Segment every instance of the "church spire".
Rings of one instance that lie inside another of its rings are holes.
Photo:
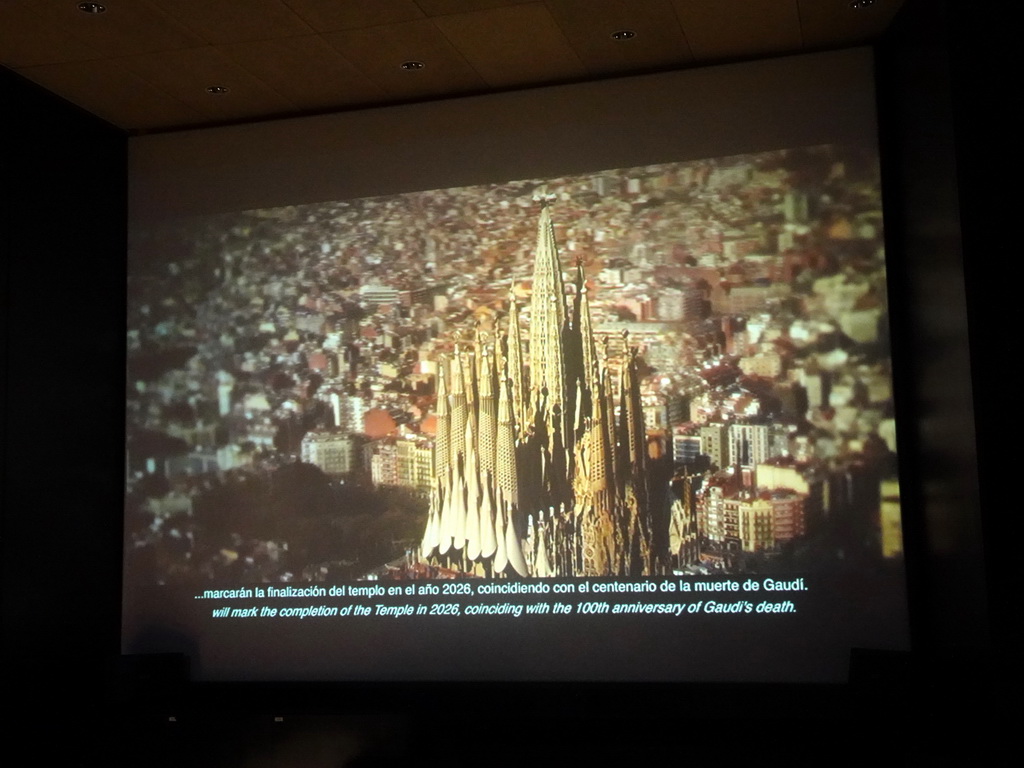
[[[579,327],[581,339],[583,362],[583,378],[585,390],[592,390],[596,387],[598,379],[598,361],[590,311],[588,290],[582,264],[578,262],[579,278]]]
[[[519,534],[516,525],[520,505],[518,460],[512,415],[511,380],[506,377],[498,405],[498,428],[496,444],[497,480],[495,491],[497,500],[495,518],[496,546],[494,569],[496,573],[501,573],[510,565],[515,572],[522,576],[530,575],[523,553]]]
[[[434,471],[431,492],[431,502],[426,530],[421,548],[423,555],[428,556],[440,546],[442,510],[446,504],[450,504],[451,486],[450,459],[450,418],[448,396],[446,381],[447,359],[443,357],[438,361],[437,388],[437,427],[434,448]]]
[[[544,203],[539,216],[530,312],[530,367],[531,403],[536,404],[539,394],[547,392],[546,400],[549,410],[565,404],[564,348],[562,334],[565,327],[565,291],[549,207]]]
[[[510,386],[511,410],[510,414],[515,428],[520,435],[524,433],[529,411],[522,346],[522,333],[518,306],[514,292],[510,287],[508,332],[506,338],[506,375]]]
[[[480,409],[478,425],[479,439],[479,473],[480,483],[479,536],[480,546],[477,555],[482,558],[493,556],[496,548],[495,517],[495,505],[494,500],[496,479],[496,446],[498,426],[498,409],[494,384],[496,375],[494,356],[490,347],[484,344],[481,349],[479,382],[480,392]]]

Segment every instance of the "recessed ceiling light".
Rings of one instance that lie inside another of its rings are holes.
[[[849,7],[853,9],[860,9],[869,7],[875,4],[875,0],[851,0]]]
[[[611,35],[612,39],[617,40],[628,40],[634,38],[636,35],[635,31],[628,29],[623,29],[613,32]]]
[[[77,5],[77,8],[81,11],[90,14],[100,14],[106,12],[107,8],[102,4],[95,2],[82,2]]]
[[[228,93],[230,89],[228,87],[220,85],[211,85],[206,88],[206,92],[212,95],[222,95]]]
[[[413,71],[423,69],[425,65],[422,61],[413,60],[409,60],[402,63],[400,66],[401,69],[407,71]]]

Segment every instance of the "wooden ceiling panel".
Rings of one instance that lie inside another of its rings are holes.
[[[165,52],[129,57],[121,60],[128,68],[153,85],[163,90],[214,121],[229,121],[285,113],[295,109],[290,102],[212,46],[185,50]],[[206,88],[213,85],[228,87],[229,93],[217,95],[207,93]]]
[[[16,0],[28,5],[46,21],[69,32],[86,43],[102,56],[112,57],[172,50],[202,45],[205,41],[144,0],[108,0],[106,13],[90,14],[79,11],[76,3],[65,0]]]
[[[530,3],[468,13],[437,17],[433,21],[490,87],[502,87],[556,81],[581,77],[587,73],[584,66],[543,3]]]
[[[218,47],[230,58],[279,93],[284,95],[300,110],[317,110],[382,101],[387,95],[383,89],[369,79],[335,49],[318,35],[240,43]]]
[[[548,0],[547,4],[571,44],[590,72],[595,74],[613,72],[619,73],[688,63],[693,58],[671,4],[666,0]],[[636,37],[624,40],[613,39],[612,34],[620,30],[630,30],[636,33]]]
[[[350,0],[286,0],[289,6],[306,21],[309,26],[320,32],[326,32],[362,28],[398,23],[424,18],[424,14],[413,0],[373,0],[369,2],[354,2]]]
[[[699,61],[709,61],[739,57],[748,58],[785,52],[798,52],[802,45],[800,22],[796,0],[673,0],[674,7],[695,59]]]
[[[902,4],[902,0],[878,0],[869,6],[860,8],[850,8],[850,0],[798,0],[798,4],[805,47],[814,49],[842,45],[853,45],[870,40],[880,34],[887,27]]]
[[[63,28],[55,25],[40,17],[34,10],[20,3],[2,2],[0,6],[0,65],[13,68],[45,64],[67,62],[97,58],[99,54],[84,42]]]
[[[167,14],[212,44],[229,43],[304,35],[312,32],[311,28],[281,0],[192,0],[150,0]]]
[[[536,1],[537,0],[416,0],[416,3],[423,12],[430,17],[484,10]]]
[[[454,94],[483,88],[486,84],[430,20],[422,19],[405,23],[323,34],[324,39],[394,98],[403,99]],[[425,65],[422,69],[410,71],[401,70],[401,64],[406,61],[420,61]]]
[[[102,0],[107,12],[93,15],[78,10],[78,0],[0,0],[0,62],[126,129],[150,130],[274,117],[559,82],[597,75],[612,76],[685,65],[840,47],[869,42],[884,32],[903,0],[877,0],[866,8],[850,9],[850,0]],[[617,29],[633,29],[635,38],[619,41],[610,36]],[[226,85],[231,91],[218,97],[205,93],[209,85]],[[402,71],[402,61],[423,61],[422,70]],[[78,69],[61,65],[83,62]]]
[[[118,126],[145,129],[174,125],[184,125],[206,121],[206,116],[150,84],[111,60],[102,59],[83,62],[55,64],[21,69],[20,73],[51,91],[64,97],[94,114]]]

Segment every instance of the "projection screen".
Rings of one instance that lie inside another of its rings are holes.
[[[908,641],[881,184],[870,51],[838,52],[292,120],[135,138],[131,141],[123,651],[188,653],[196,680],[525,681],[841,681],[853,648],[906,649]]]

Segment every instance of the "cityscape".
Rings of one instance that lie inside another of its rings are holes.
[[[234,213],[150,226],[131,234],[129,262],[126,469],[126,578],[151,583],[306,581],[388,578],[639,576],[790,572],[872,567],[902,556],[881,195],[875,149],[823,146],[525,181]]]

